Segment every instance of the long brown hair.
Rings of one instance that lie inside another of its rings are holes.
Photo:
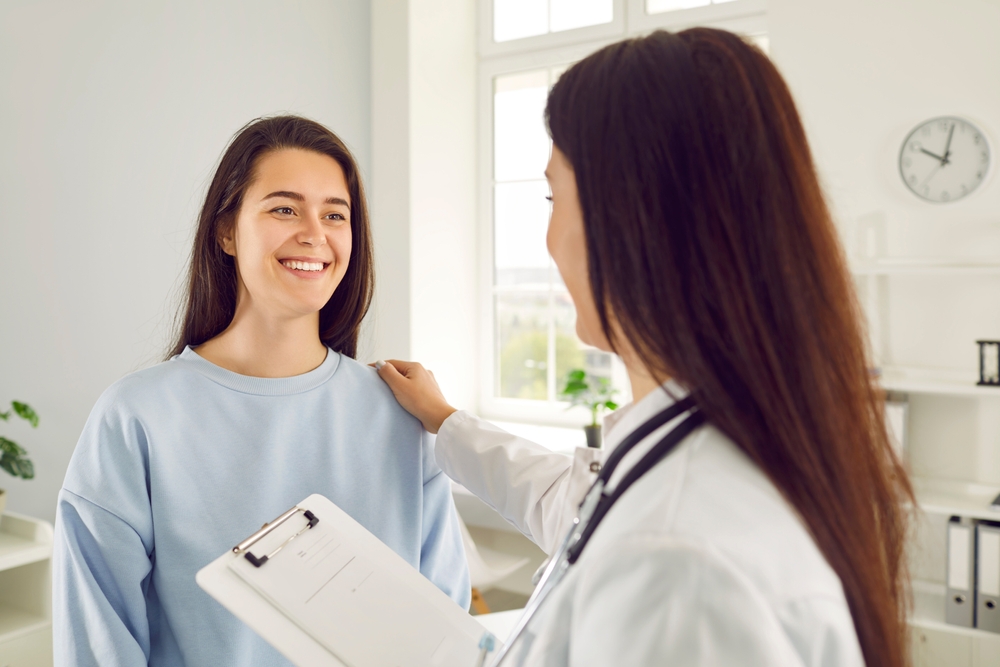
[[[698,28],[674,34],[663,32],[610,45],[568,69],[552,89],[545,112],[552,139],[574,168],[585,224],[590,282],[604,330],[613,344],[619,330],[649,369],[694,389],[704,414],[760,466],[799,514],[842,583],[867,665],[896,667],[907,663],[905,612],[908,595],[902,552],[908,522],[900,502],[913,496],[905,474],[887,440],[880,393],[870,377],[864,329],[836,231],[819,185],[805,134],[787,86],[766,55],[737,36],[721,30]]]
[[[370,305],[374,286],[373,252],[367,203],[357,163],[344,142],[331,131],[317,122],[296,116],[278,116],[254,120],[237,133],[224,153],[210,185],[199,218],[189,272],[186,298],[177,336],[167,358],[181,353],[187,345],[195,346],[210,340],[228,327],[235,313],[237,297],[237,270],[234,258],[223,251],[218,241],[219,233],[235,223],[246,190],[253,180],[255,168],[261,157],[272,151],[287,148],[298,148],[327,155],[337,161],[343,170],[350,195],[351,213],[352,249],[346,274],[330,299],[320,311],[319,336],[323,343],[334,350],[351,357],[356,356],[360,324]]]

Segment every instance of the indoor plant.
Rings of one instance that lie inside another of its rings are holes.
[[[32,462],[26,457],[27,452],[15,442],[0,435],[0,467],[12,475],[26,480],[34,478],[34,470]],[[0,412],[0,419],[8,421],[13,413],[28,422],[36,429],[39,422],[38,414],[28,405],[17,401],[13,401],[10,409],[5,412]],[[0,488],[0,516],[3,512],[6,500],[6,493]]]
[[[600,413],[605,410],[614,411],[618,406],[613,399],[617,391],[612,387],[609,378],[588,375],[584,369],[573,369],[567,374],[564,386],[560,394],[570,400],[572,406],[583,406],[589,409],[591,414],[591,424],[584,426],[588,447],[600,448],[601,444],[601,432],[598,420]]]

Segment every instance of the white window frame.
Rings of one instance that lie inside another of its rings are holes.
[[[606,45],[658,29],[679,30],[696,25],[717,27],[748,35],[767,35],[766,0],[735,0],[721,4],[649,15],[645,14],[645,0],[614,0],[614,17],[611,23],[497,43],[492,40],[493,0],[479,0],[479,61],[477,91],[479,253],[480,351],[480,382],[479,411],[482,416],[495,420],[564,426],[580,426],[589,420],[584,409],[568,410],[567,402],[496,397],[498,360],[495,337],[496,333],[494,269],[494,217],[493,127],[494,77],[549,68],[576,62]],[[617,381],[625,371],[616,356],[613,361],[613,375]]]

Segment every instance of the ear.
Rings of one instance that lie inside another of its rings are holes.
[[[235,226],[234,221],[229,220],[220,222],[217,235],[217,241],[223,252],[231,256],[235,257],[236,253],[235,234]]]

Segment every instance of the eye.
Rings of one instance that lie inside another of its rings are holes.
[[[280,206],[282,207],[277,207],[271,210],[272,213],[277,213],[283,215],[293,215],[294,213],[293,208],[286,206]]]
[[[330,220],[339,221],[345,221],[346,217],[342,214],[337,212],[334,212],[327,215],[326,218]]]
[[[544,198],[550,202],[554,201],[553,200],[552,196],[547,196]]]

